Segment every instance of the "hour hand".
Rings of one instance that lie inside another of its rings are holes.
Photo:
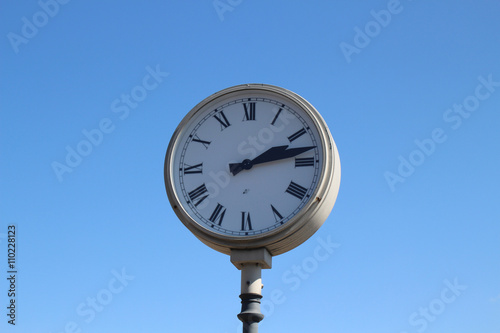
[[[311,149],[315,148],[315,146],[311,146],[294,148],[288,148],[288,145],[281,146],[276,146],[269,149],[264,152],[251,160],[247,159],[240,163],[230,163],[229,166],[230,171],[234,176],[243,170],[247,170],[251,169],[254,165],[274,161],[293,157],[298,155]]]

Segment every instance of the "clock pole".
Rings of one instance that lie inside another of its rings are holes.
[[[264,248],[250,250],[231,250],[231,261],[241,272],[241,293],[240,295],[242,307],[238,317],[243,324],[243,333],[258,333],[258,324],[264,317],[260,310],[260,301],[262,297],[261,289],[263,288],[261,273],[261,269],[270,269],[272,265],[272,255]]]

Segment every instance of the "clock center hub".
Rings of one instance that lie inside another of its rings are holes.
[[[244,161],[243,159],[242,165],[241,163],[243,169],[246,170],[248,170],[252,168],[253,166],[253,162],[249,159],[245,159]]]

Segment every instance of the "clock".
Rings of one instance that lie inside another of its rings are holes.
[[[166,154],[164,172],[167,195],[175,213],[185,226],[201,241],[217,251],[228,254],[233,250],[266,248],[271,255],[278,255],[297,247],[315,233],[324,222],[332,210],[338,193],[340,181],[340,162],[337,148],[326,124],[315,108],[302,97],[284,88],[263,84],[244,84],[222,90],[206,98],[192,109],[179,124],[170,141]]]

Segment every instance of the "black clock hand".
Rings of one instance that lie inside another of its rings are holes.
[[[267,150],[252,160],[246,159],[240,163],[230,163],[229,166],[230,171],[234,176],[243,170],[247,170],[251,169],[254,165],[274,161],[288,158],[296,156],[311,149],[315,148],[315,146],[312,146],[287,149],[289,145],[280,146],[272,147]]]

